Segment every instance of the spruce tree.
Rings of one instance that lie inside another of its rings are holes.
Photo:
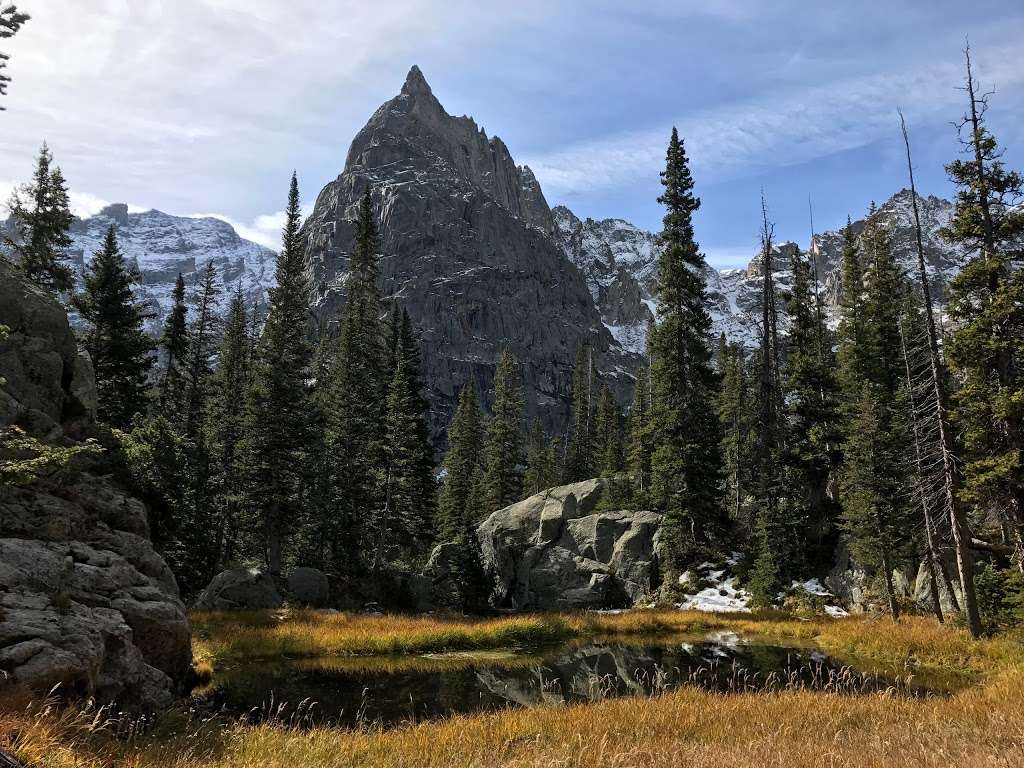
[[[179,272],[172,294],[172,308],[165,321],[163,331],[159,341],[159,348],[164,361],[164,368],[160,377],[158,401],[161,413],[171,421],[178,421],[184,409],[185,370],[188,348],[187,307],[185,300],[185,284],[183,276]]]
[[[692,194],[694,185],[683,145],[674,128],[666,156],[666,170],[660,175],[665,190],[659,200],[666,208],[660,240],[663,248],[658,260],[657,297],[659,322],[651,332],[652,373],[654,394],[652,408],[655,437],[652,464],[652,489],[654,501],[665,511],[664,540],[672,567],[682,570],[691,559],[716,550],[724,543],[725,520],[721,507],[722,468],[720,427],[715,409],[719,380],[711,364],[710,336],[711,319],[707,306],[705,279],[706,264],[695,240],[692,217],[701,202]]]
[[[571,396],[571,430],[566,456],[564,481],[569,484],[593,477],[594,463],[591,455],[593,423],[593,394],[595,375],[592,347],[588,344],[582,344],[578,349],[574,371]]]
[[[817,297],[811,289],[811,264],[796,250],[791,258],[792,288],[787,300],[787,314],[790,320],[785,386],[788,435],[785,459],[801,522],[799,548],[819,566],[832,557],[830,535],[837,521],[838,508],[828,489],[840,461],[841,427],[839,409],[838,385],[835,378],[835,363],[830,335],[821,315],[816,311]]]
[[[641,366],[634,377],[634,392],[632,402],[628,416],[626,454],[625,458],[626,466],[630,478],[632,498],[639,504],[646,504],[649,497],[651,473],[652,439],[652,426],[650,418],[650,368]]]
[[[768,220],[763,196],[762,213],[763,219],[761,265],[762,290],[761,297],[761,341],[757,356],[758,381],[756,391],[756,434],[753,459],[754,473],[753,491],[754,495],[754,560],[748,584],[755,603],[762,606],[771,605],[796,571],[802,554],[797,533],[800,525],[783,459],[788,437],[780,370],[780,342],[777,330],[777,298],[774,279],[774,260],[772,256],[772,228]]]
[[[905,366],[900,335],[900,322],[906,288],[903,277],[891,254],[888,236],[872,211],[862,236],[864,270],[860,283],[863,288],[861,296],[847,304],[860,320],[844,316],[840,327],[842,352],[840,377],[843,382],[847,422],[841,483],[842,525],[850,550],[861,563],[880,570],[891,616],[895,619],[900,615],[892,583],[893,565],[906,554],[912,532],[908,469],[904,458],[910,452],[909,432],[905,417],[909,407],[905,385]],[[855,339],[845,334],[859,332],[858,349],[850,349]]]
[[[331,474],[336,496],[333,530],[328,533],[333,558],[341,565],[357,563],[360,544],[369,533],[365,530],[366,516],[382,507],[384,482],[383,467],[385,401],[388,369],[386,332],[381,319],[382,306],[379,285],[379,236],[368,186],[360,202],[355,225],[356,238],[346,281],[346,299],[341,311],[339,336],[331,368],[327,410],[328,448]]]
[[[444,460],[444,479],[440,494],[437,529],[440,541],[455,541],[477,522],[484,510],[473,505],[479,498],[474,489],[475,484],[482,482],[481,456],[483,451],[484,437],[481,421],[482,417],[472,383],[467,383],[461,390],[457,407],[448,432],[449,448]]]
[[[607,384],[602,383],[596,414],[597,428],[593,454],[598,460],[598,475],[607,478],[615,477],[622,469],[622,447],[620,414],[616,403]]]
[[[254,359],[246,400],[244,457],[247,504],[261,530],[249,533],[258,542],[271,572],[280,574],[293,521],[301,519],[312,463],[314,412],[307,383],[311,370],[312,349],[308,339],[309,288],[306,277],[304,244],[299,232],[301,218],[297,180],[293,173],[290,186],[281,250],[276,263],[276,287],[270,290],[270,308]]]
[[[743,345],[729,343],[722,333],[719,352],[719,369],[722,375],[722,384],[718,411],[723,430],[722,452],[724,465],[725,483],[724,503],[733,524],[748,533],[752,527],[747,499],[752,488],[752,438],[756,433],[753,423],[754,418],[746,358]]]
[[[4,239],[26,276],[38,284],[58,293],[71,291],[74,283],[73,273],[68,263],[68,249],[72,242],[69,231],[74,218],[70,210],[67,186],[60,168],[54,167],[52,154],[44,142],[37,159],[32,181],[14,192],[8,204],[15,234]]]
[[[387,395],[383,445],[385,479],[382,509],[369,520],[370,537],[373,548],[373,567],[378,567],[404,553],[415,554],[422,550],[424,544],[432,539],[433,509],[436,503],[432,469],[432,451],[426,419],[427,404],[421,393],[422,386],[419,373],[419,351],[408,314],[396,312],[396,331],[393,336],[393,358]]]
[[[979,94],[966,50],[966,90],[970,105],[959,127],[965,156],[948,164],[945,169],[958,190],[953,218],[941,234],[969,254],[968,262],[950,284],[948,309],[956,327],[948,346],[950,367],[962,384],[955,398],[953,415],[962,435],[964,455],[962,498],[979,512],[995,511],[1024,564],[1024,342],[1024,252],[1020,245],[1024,232],[1024,211],[1019,204],[1024,194],[1024,177],[1004,167],[1002,152],[985,121],[989,97]],[[953,520],[954,536],[958,545],[958,555],[970,545],[965,523]],[[968,600],[972,629],[980,624]]]
[[[20,29],[24,23],[30,19],[30,15],[18,11],[17,5],[9,4],[0,9],[0,39],[8,39],[14,36]],[[11,78],[2,71],[6,68],[6,63],[10,58],[8,54],[0,52],[0,96],[6,95]],[[0,111],[5,110],[4,106],[0,104]]]
[[[548,445],[544,432],[539,419],[534,419],[527,438],[526,461],[526,471],[524,476],[523,495],[532,495],[550,487],[550,471]]]
[[[183,422],[185,433],[191,440],[201,442],[203,431],[208,383],[216,350],[219,320],[217,312],[220,292],[215,267],[211,259],[201,272],[192,298],[193,310],[193,319],[188,331],[188,345],[183,392],[184,411]]]
[[[486,501],[489,511],[502,508],[519,500],[522,495],[522,479],[521,470],[523,401],[521,372],[516,357],[506,348],[501,354],[494,378],[494,403],[487,429],[485,452],[486,469],[485,474]]]
[[[240,284],[231,300],[215,369],[210,380],[209,391],[208,414],[205,424],[207,435],[205,440],[210,462],[210,489],[211,505],[216,515],[215,541],[216,559],[218,567],[237,558],[240,552],[238,530],[244,490],[244,473],[242,447],[245,427],[245,398],[251,366],[251,351],[248,322],[243,295]]]
[[[109,226],[102,249],[95,254],[85,274],[83,292],[75,297],[74,303],[86,325],[83,341],[92,361],[95,373],[99,419],[122,430],[129,428],[133,415],[146,412],[148,387],[147,378],[153,362],[150,355],[153,345],[143,330],[144,309],[135,301],[131,285],[139,279],[137,272],[128,268],[119,250],[114,226]]]

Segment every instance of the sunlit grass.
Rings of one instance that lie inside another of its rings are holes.
[[[519,709],[418,724],[387,731],[317,728],[301,732],[269,724],[253,725],[191,720],[180,714],[168,714],[148,733],[117,739],[96,730],[90,715],[50,712],[34,717],[19,706],[0,716],[0,744],[30,764],[58,768],[116,765],[134,768],[229,768],[369,766],[419,768],[448,766],[502,768],[529,766],[708,766],[738,768],[758,766],[1024,766],[1024,644],[1011,637],[971,641],[963,631],[922,618],[905,618],[898,624],[866,618],[804,622],[772,617],[637,612],[619,615],[571,615],[478,621],[389,617],[295,615],[268,623],[265,617],[240,617],[230,626],[269,629],[325,624],[318,641],[350,653],[368,648],[374,631],[392,633],[379,641],[392,652],[397,647],[421,648],[441,637],[455,643],[486,643],[510,636],[522,639],[522,632],[540,622],[577,634],[728,631],[812,642],[839,657],[850,655],[910,669],[925,667],[972,672],[980,682],[946,697],[915,698],[884,693],[851,696],[802,690],[722,695],[685,687],[655,698],[621,698],[588,705]],[[213,616],[204,627],[215,644],[227,620]],[[375,663],[368,659],[338,659],[343,663]],[[517,622],[508,635],[502,624]]]

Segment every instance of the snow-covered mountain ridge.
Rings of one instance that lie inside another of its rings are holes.
[[[147,330],[156,334],[171,306],[171,295],[178,273],[182,274],[189,290],[194,284],[199,271],[211,260],[216,265],[219,283],[224,291],[221,302],[222,312],[227,310],[226,294],[240,285],[249,305],[265,303],[267,289],[273,285],[276,254],[268,248],[240,237],[230,224],[215,218],[195,218],[175,216],[155,210],[129,214],[126,204],[113,204],[90,218],[75,220],[71,230],[73,243],[69,251],[79,281],[83,270],[101,248],[108,227],[114,225],[121,250],[126,260],[137,267],[142,277],[136,293],[153,316],[147,323]]]
[[[553,235],[568,257],[584,275],[603,322],[624,350],[643,352],[648,324],[654,320],[657,261],[660,251],[656,235],[620,219],[580,219],[563,205],[552,209],[555,227]],[[724,332],[729,339],[753,347],[758,341],[761,300],[761,258],[757,248],[752,248],[752,257],[747,269],[707,270],[707,285],[715,335]],[[788,240],[772,246],[777,288],[780,294],[790,287],[789,263],[794,252],[813,256],[826,311],[834,324],[840,283],[842,243],[842,230],[818,233],[806,250]],[[918,198],[927,268],[937,298],[948,282],[959,270],[964,254],[940,238],[939,231],[952,217],[953,203],[934,196]],[[896,260],[911,278],[917,271],[911,192],[904,188],[878,208],[878,215],[888,232]],[[859,237],[865,227],[863,218],[852,223],[853,232]],[[780,316],[781,331],[786,331],[786,317]]]

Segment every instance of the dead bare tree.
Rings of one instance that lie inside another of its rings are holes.
[[[981,625],[974,583],[974,558],[971,549],[971,535],[958,494],[959,481],[948,418],[948,395],[945,385],[943,363],[940,357],[932,297],[926,267],[919,210],[907,127],[903,114],[899,111],[901,129],[905,146],[915,228],[915,240],[917,255],[918,277],[922,294],[928,339],[929,360],[943,468],[943,486],[946,506],[948,510],[963,598],[963,605],[967,627],[973,638],[981,636]]]

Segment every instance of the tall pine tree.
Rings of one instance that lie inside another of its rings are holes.
[[[386,331],[381,319],[382,305],[379,284],[379,237],[370,190],[368,186],[360,200],[355,227],[355,243],[346,280],[346,299],[341,311],[339,334],[330,373],[327,416],[330,470],[335,494],[332,530],[328,532],[332,554],[339,566],[357,564],[361,543],[369,544],[367,551],[373,551],[366,518],[383,509],[384,426],[388,363]]]
[[[185,284],[183,276],[179,272],[172,294],[172,308],[165,321],[163,331],[159,341],[159,348],[164,361],[164,367],[160,377],[158,401],[160,413],[172,421],[179,420],[184,409],[185,371],[188,349],[187,307],[185,300]]]
[[[957,327],[949,344],[949,360],[953,371],[963,383],[955,398],[954,417],[962,432],[965,456],[963,498],[981,512],[993,512],[1001,518],[1005,534],[1016,548],[1020,567],[1024,570],[1024,342],[1024,252],[1020,245],[1024,232],[1024,210],[1018,205],[1024,195],[1024,180],[1020,174],[1005,167],[1000,148],[986,125],[987,96],[979,94],[967,49],[965,89],[970,103],[959,129],[965,156],[946,165],[947,174],[958,188],[954,215],[942,234],[969,254],[968,262],[950,284],[948,309]],[[965,525],[952,521],[958,543],[968,536]]]
[[[654,395],[652,407],[655,436],[652,464],[652,489],[654,501],[665,511],[664,539],[672,566],[681,570],[691,559],[724,545],[725,520],[721,507],[722,466],[720,426],[715,408],[719,379],[711,364],[710,335],[711,323],[705,288],[706,263],[695,241],[692,217],[701,202],[692,194],[694,185],[683,145],[674,128],[666,156],[666,170],[660,175],[665,190],[659,200],[666,208],[660,240],[663,248],[658,261],[657,295],[659,324],[651,331],[652,370]]]
[[[485,450],[486,456],[486,471],[485,476],[486,502],[490,510],[502,508],[519,500],[522,494],[522,479],[521,470],[523,401],[522,388],[522,378],[517,360],[509,350],[505,349],[501,354],[494,378],[494,402],[491,419],[488,424]]]
[[[867,265],[858,282],[864,292],[857,298],[850,298],[844,306],[857,313],[858,322],[844,315],[841,325],[841,351],[848,351],[841,359],[847,421],[841,482],[842,525],[850,551],[864,565],[878,569],[892,618],[900,616],[891,574],[896,563],[907,553],[911,538],[910,480],[904,458],[910,451],[909,430],[904,418],[909,406],[905,385],[905,371],[900,334],[900,322],[906,288],[891,251],[887,234],[872,211],[861,239],[864,251],[862,263]],[[859,332],[860,342],[845,334]]]
[[[404,554],[422,553],[423,546],[432,539],[433,511],[436,501],[432,470],[432,451],[426,419],[427,404],[421,393],[422,387],[419,371],[419,351],[408,314],[396,311],[394,316],[393,359],[387,394],[384,439],[385,480],[382,512],[373,517],[370,524],[373,547],[373,566],[377,567]]]
[[[567,448],[563,481],[570,483],[584,480],[593,476],[594,464],[591,452],[594,421],[593,393],[596,376],[592,347],[588,344],[581,344],[578,349],[574,371],[571,396],[571,431]]]
[[[625,461],[631,484],[632,497],[637,504],[645,504],[649,498],[651,474],[652,440],[652,426],[650,418],[650,367],[642,367],[637,370],[634,381],[634,395],[628,416],[627,431],[627,440],[625,448]]]
[[[785,381],[788,436],[785,460],[796,496],[797,516],[801,522],[799,547],[814,565],[823,565],[831,558],[834,542],[830,538],[837,522],[838,508],[828,489],[840,462],[841,425],[839,411],[838,385],[835,378],[835,363],[829,331],[817,309],[818,298],[811,286],[811,265],[799,251],[794,251],[791,261],[792,287],[786,303],[790,325]]]
[[[482,418],[475,391],[471,383],[467,383],[461,390],[458,404],[449,429],[449,447],[444,462],[444,479],[440,494],[438,518],[438,532],[440,541],[454,541],[464,534],[467,529],[478,521],[484,511],[474,506],[480,499],[475,497],[474,486],[482,482],[483,468],[481,463],[484,441]]]
[[[253,363],[246,401],[244,458],[247,503],[260,529],[249,533],[258,543],[271,572],[280,574],[293,521],[300,519],[312,469],[310,451],[314,413],[307,382],[310,376],[312,351],[308,338],[309,291],[305,269],[305,247],[299,231],[301,219],[297,179],[293,174],[290,185],[281,249],[276,266],[276,287],[270,290],[270,308]]]
[[[208,381],[212,370],[220,319],[217,311],[219,303],[220,287],[217,281],[216,267],[211,259],[201,272],[192,299],[194,311],[188,334],[189,343],[187,354],[183,397],[184,401],[184,423],[185,433],[191,440],[202,442]]]
[[[217,366],[212,375],[209,388],[208,415],[205,424],[207,435],[205,440],[210,462],[210,496],[216,522],[214,534],[217,564],[221,566],[239,556],[239,521],[244,495],[244,474],[242,446],[245,426],[245,398],[251,366],[251,349],[247,316],[240,284],[231,300],[218,356]]]
[[[69,231],[74,218],[70,210],[67,186],[60,168],[53,166],[53,156],[45,142],[37,158],[32,181],[15,190],[8,204],[14,228],[13,236],[5,237],[5,241],[23,271],[29,279],[55,292],[61,293],[71,291],[74,283],[73,271],[68,264],[68,250],[72,242]]]
[[[102,249],[96,253],[85,274],[83,292],[75,297],[74,303],[86,325],[83,343],[92,360],[95,373],[99,419],[122,430],[129,428],[133,415],[146,412],[148,387],[147,378],[153,362],[150,354],[153,344],[143,330],[144,308],[134,300],[132,284],[140,279],[136,271],[127,268],[117,242],[115,229],[112,224],[107,231]]]

